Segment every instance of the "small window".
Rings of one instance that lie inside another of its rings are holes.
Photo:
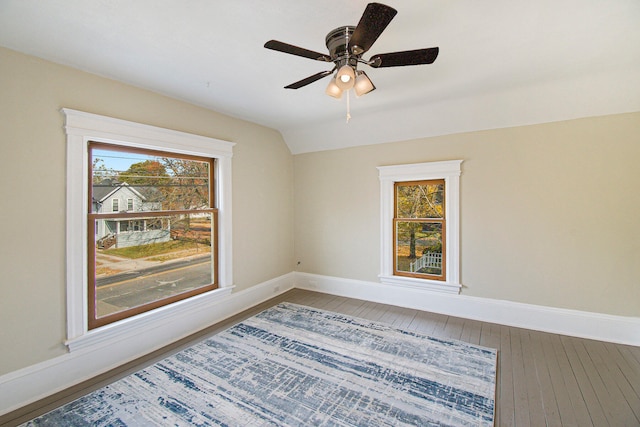
[[[112,200],[112,211],[115,212],[119,212],[119,199],[115,198],[113,199]]]
[[[428,180],[413,182],[395,182],[394,248],[394,275],[441,280],[446,280],[446,251],[442,251],[446,247],[445,232],[446,228],[445,215],[445,180]]]
[[[459,245],[460,215],[460,180],[462,159],[449,161],[421,163],[378,167],[381,190],[381,225],[380,280],[384,284],[410,287],[416,289],[449,293],[459,293],[461,288],[460,279],[460,249]]]
[[[89,245],[88,288],[88,322],[91,329],[218,288],[217,275],[217,212],[213,187],[214,159],[93,142],[89,146],[90,165],[102,165],[101,169],[93,169],[89,181],[89,200],[99,200],[106,190],[126,201],[128,210],[119,212],[118,198],[112,198],[113,213],[100,213],[96,203],[91,203],[87,217],[89,234],[96,237]],[[110,231],[109,225],[115,223],[119,225],[115,234]],[[134,210],[132,193],[139,201],[139,206]],[[102,184],[106,180],[108,187]]]

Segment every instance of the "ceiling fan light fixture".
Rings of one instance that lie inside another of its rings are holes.
[[[375,85],[372,82],[368,77],[364,71],[358,71],[358,74],[355,80],[354,89],[355,92],[358,97],[368,93],[376,89]]]
[[[342,90],[348,90],[352,88],[354,84],[355,80],[355,71],[349,64],[341,66],[336,75],[336,83],[338,87]]]
[[[358,64],[364,64],[376,69],[380,68],[421,65],[434,63],[440,51],[438,47],[391,52],[373,55],[368,61],[361,56],[369,50],[396,15],[398,11],[392,7],[379,3],[372,2],[367,4],[365,10],[356,26],[341,26],[328,33],[325,39],[328,54],[317,52],[275,40],[270,40],[264,44],[265,48],[293,55],[327,63],[333,63],[334,67],[330,70],[320,72],[286,86],[285,89],[298,89],[333,74],[332,78],[325,91],[327,95],[340,99],[343,93],[347,92],[347,122],[350,118],[349,109],[349,92],[353,87],[355,94],[359,97],[373,91],[376,87],[364,72],[358,69]]]
[[[327,87],[325,91],[326,94],[335,98],[340,99],[342,95],[343,91],[337,84],[336,81],[336,77],[332,78]]]

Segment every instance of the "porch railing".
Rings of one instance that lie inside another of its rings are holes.
[[[420,258],[410,263],[410,272],[417,272],[424,268],[442,268],[442,253],[427,252]]]

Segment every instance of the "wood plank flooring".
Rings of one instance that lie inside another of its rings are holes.
[[[402,329],[410,330],[437,337],[454,339],[499,349],[496,401],[496,426],[595,426],[640,426],[640,348],[557,335],[481,322],[302,290],[292,290],[170,346],[70,389],[0,417],[0,425],[17,425],[133,372],[282,301],[287,301],[386,323]]]

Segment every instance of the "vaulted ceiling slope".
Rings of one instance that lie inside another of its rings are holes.
[[[634,111],[640,111],[640,0],[489,0],[381,0],[399,12],[367,54],[373,54],[438,46],[441,52],[433,65],[375,69],[364,66],[378,89],[362,97],[350,96],[351,121],[346,123],[347,97],[337,100],[324,94],[328,78],[296,90],[283,89],[286,85],[331,67],[324,63],[264,49],[264,42],[274,39],[319,52],[326,52],[325,35],[336,27],[357,24],[368,2],[364,0],[327,0],[311,2],[295,0],[0,0],[0,46],[121,81],[279,130],[293,154],[454,133]]]

